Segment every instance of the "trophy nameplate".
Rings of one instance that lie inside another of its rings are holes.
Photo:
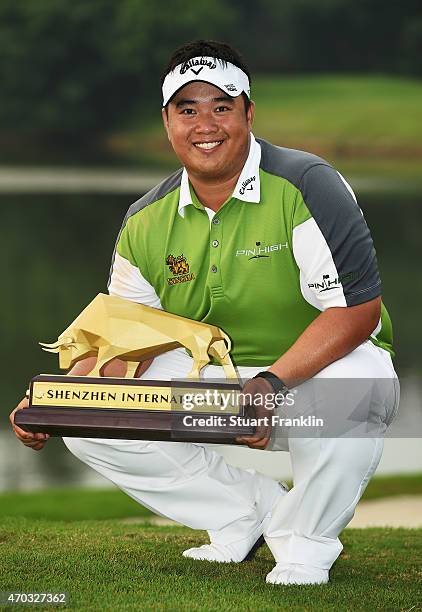
[[[60,336],[57,342],[44,346],[44,350],[59,353],[60,367],[68,369],[85,356],[97,355],[97,364],[87,376],[55,375],[42,374],[32,379],[29,390],[29,408],[15,412],[15,423],[24,430],[45,433],[55,436],[209,442],[233,444],[238,436],[251,436],[255,431],[244,419],[244,410],[239,401],[240,385],[229,354],[231,340],[218,327],[191,320],[112,296],[99,294]],[[193,367],[186,380],[161,381],[133,378],[139,363],[176,347],[186,347],[193,357]],[[227,380],[217,381],[198,380],[201,368],[209,362],[211,357],[220,362],[227,376]],[[102,367],[115,357],[127,361],[126,378],[101,377]]]

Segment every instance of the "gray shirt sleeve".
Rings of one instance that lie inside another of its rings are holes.
[[[299,190],[312,218],[295,229],[294,236],[294,254],[301,272],[301,286],[305,299],[322,310],[332,306],[351,306],[370,301],[381,294],[381,285],[374,246],[370,232],[351,188],[336,170],[324,163],[318,163],[309,168],[304,174],[299,185]]]

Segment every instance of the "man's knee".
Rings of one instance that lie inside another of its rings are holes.
[[[353,438],[326,438],[322,440],[319,462],[320,466],[331,471],[341,479],[347,474],[349,478],[356,478],[359,480],[365,475],[373,470],[378,464],[382,452],[383,444],[383,440],[381,436],[377,438],[369,437]]]
[[[79,460],[85,461],[88,459],[89,451],[89,442],[85,439],[69,437],[63,437],[62,439],[65,445],[72,454],[76,456]]]
[[[180,453],[181,449],[176,448],[181,445],[176,444],[143,440],[127,440],[88,438],[63,437],[63,441],[70,452],[80,460],[96,469],[102,465],[108,468],[124,469],[125,473],[140,475],[152,474],[157,475],[174,470],[174,463],[178,464],[180,460],[186,459],[186,453]]]
[[[120,451],[126,451],[131,448],[135,448],[137,453],[145,451],[145,448],[150,445],[150,441],[130,440],[124,440],[89,438],[63,437],[63,442],[70,451],[74,455],[81,460],[86,462],[91,459],[95,459],[113,456]]]

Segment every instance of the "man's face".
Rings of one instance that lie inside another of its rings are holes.
[[[243,96],[232,98],[213,85],[202,82],[193,82],[182,88],[174,97],[163,112],[163,118],[168,137],[177,156],[190,175],[204,181],[218,179],[227,180],[241,171],[248,155],[249,137],[253,121],[254,109],[253,102],[246,113]]]

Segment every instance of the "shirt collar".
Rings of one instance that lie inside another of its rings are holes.
[[[260,182],[259,169],[261,157],[261,148],[251,132],[250,139],[250,143],[249,154],[238,180],[232,196],[242,201],[260,203]],[[179,197],[178,212],[184,218],[184,208],[190,204],[194,205],[190,192],[188,174],[185,167],[182,173]]]

